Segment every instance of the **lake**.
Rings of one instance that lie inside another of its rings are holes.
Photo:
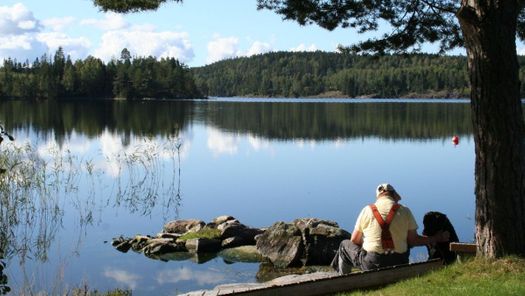
[[[105,291],[117,288],[132,289],[134,295],[170,295],[235,282],[255,282],[259,264],[249,263],[226,264],[221,257],[198,260],[153,260],[135,252],[120,253],[110,245],[113,237],[141,234],[156,235],[167,221],[178,219],[200,219],[207,222],[220,215],[232,215],[248,226],[267,227],[278,221],[291,221],[297,218],[314,217],[337,222],[350,232],[362,207],[374,201],[377,184],[390,182],[403,198],[401,203],[411,208],[422,231],[422,217],[428,211],[439,211],[448,215],[462,241],[472,241],[474,237],[474,149],[468,100],[448,100],[242,99],[213,98],[209,100],[168,102],[164,101],[127,102],[119,101],[75,102],[0,102],[0,121],[17,140],[10,142],[6,139],[0,147],[0,152],[11,159],[11,163],[0,163],[9,173],[2,175],[1,234],[1,242],[8,284],[16,293],[35,293],[42,291],[54,295],[85,284],[91,289]],[[426,250],[420,247],[412,250],[411,261],[425,260]],[[459,145],[453,145],[451,139],[456,134],[460,139]]]

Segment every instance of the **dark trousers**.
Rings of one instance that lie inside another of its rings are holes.
[[[368,270],[397,265],[406,264],[409,262],[409,252],[401,253],[380,254],[375,252],[368,252],[360,246],[355,244],[350,240],[343,240],[340,244],[339,248],[331,264],[332,267],[340,274],[345,274],[351,272],[352,267],[356,267],[362,270]]]

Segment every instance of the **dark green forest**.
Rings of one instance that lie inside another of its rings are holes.
[[[174,58],[132,57],[127,49],[122,50],[120,58],[106,63],[97,58],[90,56],[83,60],[73,61],[59,48],[53,56],[44,55],[32,62],[27,61],[5,60],[0,68],[0,99],[25,99],[40,100],[44,99],[105,98],[141,99],[148,98],[178,99],[183,98],[199,98],[204,96],[307,97],[379,97],[388,98],[433,97],[446,98],[469,97],[466,57],[425,54],[369,56],[330,52],[276,52],[253,56],[230,59],[191,69]],[[519,57],[520,66],[520,79],[525,79],[525,57]],[[525,84],[521,84],[521,95],[525,98]]]
[[[5,60],[0,70],[0,99],[32,99],[39,100],[43,99],[80,98],[119,98],[132,99],[155,98],[196,98],[202,96],[196,88],[192,75],[188,67],[173,58],[165,58],[158,60],[152,57],[132,57],[127,49],[123,49],[120,59],[111,61],[106,64],[98,58],[90,56],[83,60],[72,61],[69,57],[64,56],[63,51],[60,47],[52,57],[44,55],[32,62],[26,61],[22,63],[11,59]]]
[[[449,56],[426,54],[367,56],[316,51],[318,52],[277,52],[249,57],[244,57],[221,61],[207,66],[192,69],[197,83],[205,94],[212,96],[264,96],[279,97],[334,96],[361,97],[359,96],[388,98],[407,97],[469,97],[469,90],[466,58],[461,56]],[[520,65],[525,65],[525,57],[519,57]],[[525,78],[525,71],[521,67],[520,78]],[[525,97],[525,88],[522,84],[521,93]]]

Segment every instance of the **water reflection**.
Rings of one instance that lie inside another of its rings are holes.
[[[184,267],[180,269],[170,269],[159,272],[157,277],[157,281],[160,285],[168,283],[173,284],[183,281],[193,281],[200,285],[209,285],[216,284],[220,283],[226,279],[226,275],[219,270],[211,271],[207,270],[207,271],[194,270],[187,267]]]
[[[76,133],[92,138],[98,137],[105,132],[119,135],[123,146],[127,146],[132,136],[158,136],[177,135],[181,131],[187,129],[190,122],[202,122],[210,126],[211,139],[209,145],[216,148],[219,153],[230,153],[235,147],[235,137],[218,142],[212,135],[218,130],[226,131],[232,134],[250,134],[258,138],[288,140],[294,139],[315,140],[328,140],[377,136],[388,139],[426,139],[448,137],[452,134],[466,135],[471,133],[469,104],[420,103],[368,103],[353,104],[345,103],[302,103],[286,102],[266,103],[254,102],[250,103],[209,101],[149,102],[65,102],[59,103],[50,101],[40,102],[0,102],[0,120],[12,129],[33,130],[41,140],[53,136],[59,145]]]
[[[135,289],[136,288],[141,277],[137,274],[123,270],[110,268],[106,268],[103,274],[106,277],[113,280],[118,284],[122,284],[127,288],[131,289]]]
[[[369,137],[379,137],[389,139],[426,139],[448,137],[453,133],[464,135],[471,133],[470,122],[470,113],[468,104],[453,104],[431,103],[422,104],[402,103],[381,103],[359,104],[337,103],[328,104],[320,103],[262,103],[217,102],[207,104],[204,113],[206,122],[221,130],[233,133],[246,133],[268,139],[288,140],[292,139],[315,140],[327,140]]]
[[[132,136],[177,136],[180,131],[184,129],[192,118],[193,101],[179,102],[130,102],[108,101],[92,102],[88,101],[82,102],[60,102],[50,101],[36,102],[15,101],[11,102],[0,102],[0,122],[12,130],[20,130],[26,132],[33,131],[40,140],[47,140],[51,136],[60,146],[74,134],[79,134],[90,139],[96,138],[105,132],[118,135],[124,146],[129,144]]]

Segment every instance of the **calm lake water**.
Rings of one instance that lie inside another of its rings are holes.
[[[463,242],[474,238],[474,145],[470,124],[470,108],[467,101],[340,100],[290,100],[220,99],[206,101],[160,102],[87,102],[40,103],[12,102],[0,103],[0,121],[16,138],[15,143],[2,142],[1,152],[19,160],[1,184],[9,184],[1,207],[1,242],[9,285],[16,293],[45,291],[53,295],[84,284],[93,289],[104,291],[117,288],[132,289],[134,295],[171,295],[233,282],[254,282],[260,265],[248,263],[226,264],[219,256],[199,265],[191,260],[154,260],[133,252],[120,253],[111,246],[111,239],[118,236],[155,235],[168,220],[194,218],[209,221],[217,216],[228,214],[253,227],[267,227],[278,221],[289,221],[303,217],[314,217],[336,221],[344,228],[351,231],[361,207],[374,201],[376,185],[385,182],[393,184],[403,198],[402,203],[411,208],[422,230],[422,217],[428,210],[441,211],[449,216]],[[411,255],[413,261],[426,259],[425,248],[414,248]],[[451,141],[453,134],[460,137],[460,145],[454,146]]]

